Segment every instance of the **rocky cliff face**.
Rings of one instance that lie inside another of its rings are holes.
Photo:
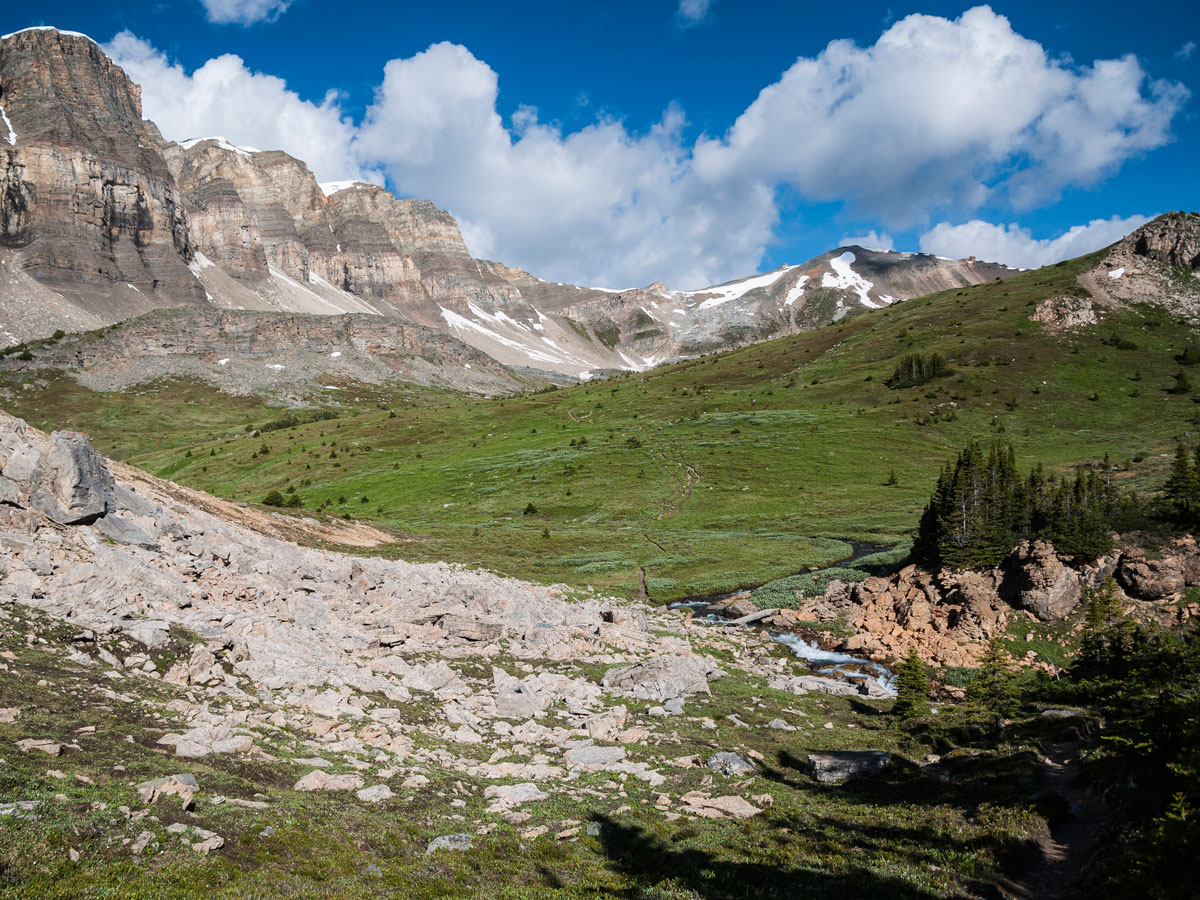
[[[158,307],[203,302],[203,291],[187,269],[193,250],[177,188],[158,149],[159,136],[153,126],[141,120],[140,91],[90,39],[50,30],[28,30],[0,41],[0,100],[14,135],[0,146],[0,245],[15,252],[20,268],[73,303],[105,316],[117,317]]]
[[[1192,537],[1184,537],[1166,549],[1159,558],[1151,560],[1139,548],[1131,547],[1091,562],[1059,556],[1048,541],[1022,542],[1001,566],[991,571],[949,570],[929,572],[910,565],[891,577],[876,577],[854,584],[832,581],[823,596],[804,598],[798,609],[781,613],[777,624],[801,622],[838,622],[857,632],[841,643],[840,649],[865,654],[876,660],[901,659],[914,646],[926,661],[941,666],[974,665],[992,638],[1004,635],[1014,622],[1061,621],[1075,612],[1084,597],[1084,587],[1099,587],[1109,575],[1115,578],[1118,599],[1135,616],[1173,625],[1200,615],[1200,605],[1187,600],[1187,589],[1200,584],[1200,548]]]
[[[1098,264],[1080,276],[1079,282],[1091,295],[1091,300],[1087,301],[1091,324],[1103,316],[1105,310],[1141,303],[1156,305],[1200,325],[1200,213],[1173,212],[1159,217],[1138,229],[1111,247]]]

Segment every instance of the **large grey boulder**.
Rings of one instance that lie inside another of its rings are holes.
[[[1081,602],[1082,590],[1079,576],[1060,560],[1051,543],[1039,540],[1031,543],[1027,541],[1021,543],[1005,561],[1005,569],[1009,576],[1007,589],[1014,592],[1013,604],[1031,612],[1041,621],[1056,621],[1065,617]]]
[[[828,677],[812,675],[793,676],[785,675],[776,675],[769,679],[768,686],[773,689],[786,691],[800,695],[812,692],[841,696],[855,696],[884,697],[891,696],[874,682],[864,682],[859,684]]]
[[[58,524],[71,525],[88,524],[103,516],[115,507],[113,477],[104,460],[84,435],[71,432],[56,432],[51,435],[49,452],[44,456],[41,470],[35,476],[30,491],[31,504]]]
[[[626,751],[624,747],[614,746],[600,746],[589,745],[570,749],[565,754],[565,759],[570,766],[586,769],[599,769],[620,763],[625,759]]]
[[[757,768],[751,761],[734,752],[717,752],[708,758],[706,766],[727,776],[739,776],[756,774]]]
[[[1160,559],[1148,559],[1143,551],[1133,550],[1121,556],[1116,571],[1116,580],[1126,592],[1137,599],[1155,601],[1171,598],[1185,590],[1187,583],[1184,564],[1179,557],[1167,556]]]
[[[810,754],[807,758],[807,771],[814,780],[820,783],[835,784],[877,774],[894,758],[893,754],[876,750],[860,750]]]
[[[94,450],[85,436],[71,432],[56,432],[47,437],[29,430],[23,420],[0,414],[0,501],[39,511],[60,525],[88,524],[115,509],[114,480],[103,458]]]
[[[463,852],[472,849],[474,836],[468,832],[438,836],[428,844],[424,854],[427,856],[439,850],[443,850]]]
[[[696,694],[709,694],[708,680],[726,674],[710,660],[699,657],[660,656],[627,666],[620,667],[606,671],[601,684],[610,690],[641,699],[664,701]]]

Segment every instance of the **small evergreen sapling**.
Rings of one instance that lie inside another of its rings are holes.
[[[980,661],[979,669],[966,689],[966,700],[981,710],[1000,717],[1011,718],[1019,711],[1021,699],[1021,691],[1017,674],[1014,670],[1008,653],[998,639],[993,639]]]
[[[925,715],[929,709],[928,697],[930,689],[930,683],[925,665],[914,647],[910,647],[908,654],[899,670],[897,680],[897,698],[892,708],[892,713],[905,718],[915,718]]]

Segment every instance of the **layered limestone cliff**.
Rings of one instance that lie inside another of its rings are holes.
[[[0,246],[15,252],[15,266],[64,298],[63,306],[81,306],[87,313],[109,319],[160,307],[203,302],[205,294],[188,269],[193,252],[186,220],[173,179],[158,148],[158,130],[141,118],[140,89],[88,38],[47,29],[21,31],[0,42],[0,101],[11,130],[0,145]]]

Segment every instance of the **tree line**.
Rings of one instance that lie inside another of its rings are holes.
[[[1112,549],[1111,531],[1113,519],[1127,501],[1112,484],[1108,459],[1098,468],[1078,469],[1073,479],[1047,477],[1039,463],[1025,478],[1019,474],[1013,447],[997,443],[986,454],[978,442],[972,441],[942,470],[935,489],[921,517],[912,552],[913,561],[931,568],[947,567],[964,568],[997,566],[1022,539],[1046,539],[1065,554],[1095,557]]]

